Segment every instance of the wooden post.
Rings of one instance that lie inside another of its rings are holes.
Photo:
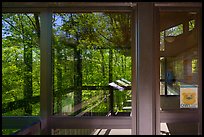
[[[41,126],[42,130],[41,134],[51,134],[51,130],[49,127],[49,116],[52,115],[52,104],[53,106],[52,98],[53,94],[52,93],[52,71],[51,50],[52,52],[51,45],[52,25],[52,14],[48,11],[44,11],[40,13],[41,32],[40,39],[40,51],[41,49],[40,56],[41,61],[40,64],[40,104],[41,122]]]

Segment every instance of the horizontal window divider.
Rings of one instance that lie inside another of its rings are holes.
[[[81,117],[63,116],[50,116],[49,119],[50,123],[49,125],[51,129],[89,129],[102,129],[100,128],[109,129],[130,129],[131,127],[131,117],[127,116],[117,116],[119,117],[113,116],[93,116]]]
[[[157,7],[162,7],[167,8],[168,7],[172,9],[170,10],[175,10],[171,8],[173,7],[173,8],[177,7],[178,8],[179,7],[180,8],[184,7],[182,8],[189,8],[202,7],[202,2],[196,2],[198,3],[192,2],[167,2],[169,3],[165,2],[156,2],[153,4]]]
[[[65,8],[80,7],[82,8],[87,7],[105,7],[103,8],[108,7],[112,8],[115,7],[131,7],[136,6],[136,3],[128,2],[116,2],[118,3],[112,2],[107,2],[109,3],[101,2],[84,2],[86,3],[82,2],[42,2],[44,3],[40,2],[11,2],[13,3],[7,2],[3,2],[2,5],[2,7],[13,7],[11,8],[17,7],[22,8],[26,7],[31,8],[49,8],[51,7],[58,8],[67,7]]]
[[[82,86],[82,90],[109,90],[110,88],[110,86]],[[124,89],[126,90],[131,90],[131,86],[129,86]]]
[[[163,123],[179,123],[192,122],[190,123],[195,122],[195,123],[199,122],[199,117],[195,117],[198,115],[198,109],[180,109],[178,110],[170,110],[160,111],[160,122]]]
[[[83,86],[80,88],[81,87],[74,88],[76,87],[71,87],[66,89],[62,89],[64,90],[60,92],[62,94],[58,94],[56,90],[54,93],[54,97],[56,97],[67,94],[68,93],[74,92],[76,90],[108,90],[113,87],[107,86]],[[129,86],[124,89],[126,90],[131,90],[131,86]]]
[[[12,102],[4,103],[3,102],[2,109],[2,114],[7,112],[15,110],[21,108],[25,107],[25,103],[26,105],[28,100],[26,99],[20,99],[22,100],[17,100]],[[82,86],[82,90],[108,90],[112,87],[108,86]],[[62,90],[64,91],[59,93],[61,93],[60,95],[56,92],[54,92],[54,97],[59,97],[57,96],[65,95],[67,93],[75,92],[73,91],[77,89],[73,87],[72,87],[64,90]],[[34,96],[31,98],[29,98],[29,103],[34,104],[39,103],[40,101],[40,96]],[[126,90],[131,90],[131,86],[127,86],[129,87],[126,87]]]
[[[21,129],[13,134],[11,135],[40,135],[41,129],[41,122],[39,121],[40,122],[35,122],[30,125],[26,127]]]
[[[40,123],[40,116],[2,116],[2,129],[21,129],[26,127],[34,123],[34,122],[38,122],[39,121]]]
[[[16,2],[12,3],[8,2],[3,2],[2,5],[2,12],[18,12],[16,13],[23,12],[41,12],[47,10],[48,10],[51,12],[59,12],[57,13],[64,12],[70,12],[74,13],[85,12],[123,12],[131,12],[132,8],[136,6],[136,3],[129,2],[113,3],[107,3],[101,2],[103,3],[97,2],[86,2],[86,4],[85,4],[82,2],[57,2],[53,3],[47,2],[42,3],[36,2]]]

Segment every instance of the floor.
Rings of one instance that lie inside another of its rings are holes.
[[[96,129],[93,133],[92,135],[131,135],[131,129]],[[170,135],[168,127],[166,123],[161,123],[161,135]]]
[[[96,131],[92,134],[95,135],[131,135],[131,129],[99,129],[95,130]]]

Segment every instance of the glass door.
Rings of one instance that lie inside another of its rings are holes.
[[[199,12],[195,10],[188,11],[180,9],[181,10],[167,10],[169,11],[161,10],[159,11],[160,33],[160,128],[161,134],[172,135],[189,135],[198,134],[199,124],[199,104],[200,98],[199,94],[200,90],[199,84],[200,70],[199,64],[200,60],[199,42],[200,32]]]

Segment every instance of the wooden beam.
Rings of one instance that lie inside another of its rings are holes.
[[[154,13],[154,7],[153,3],[152,3],[140,2],[142,3],[138,3],[137,24],[137,44],[138,52],[137,56],[138,60],[137,65],[138,65],[137,76],[136,80],[138,82],[132,84],[136,84],[136,96],[137,104],[136,102],[137,114],[137,131],[136,131],[138,135],[152,135],[156,134],[155,125],[155,116],[156,118],[155,112],[156,108],[154,95],[156,91],[155,88],[155,83],[154,83],[156,78],[155,71],[156,62],[155,64],[154,36],[154,17],[153,19]]]
[[[48,118],[51,114],[52,116],[52,109],[53,104],[52,99],[52,62],[51,64],[52,60],[51,54],[52,50],[51,51],[52,43],[51,45],[52,37],[52,15],[49,11],[45,11],[40,13],[40,21],[41,25],[40,40],[40,78],[40,112],[41,118],[42,134],[51,134],[51,130],[49,128],[49,123]]]
[[[77,117],[61,116],[51,116],[49,120],[50,120],[50,128],[53,129],[81,129],[104,129],[130,129],[131,127],[131,117],[127,116],[122,116],[118,117],[112,116],[107,117],[101,116],[82,117]]]
[[[20,129],[25,128],[25,127],[30,125],[35,122],[40,122],[40,117],[38,116],[3,116],[2,119],[2,129]]]

